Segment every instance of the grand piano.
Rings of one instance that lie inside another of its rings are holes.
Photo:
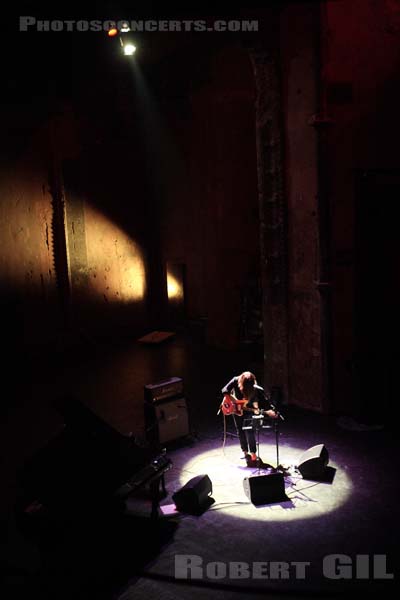
[[[142,447],[135,443],[134,438],[122,435],[99,417],[80,401],[74,398],[68,398],[57,404],[64,422],[63,429],[30,459],[26,463],[19,477],[19,497],[16,508],[19,521],[28,526],[39,523],[63,523],[67,525],[72,521],[94,519],[100,514],[123,511],[126,499],[140,490],[146,490],[151,501],[151,516],[154,520],[158,514],[159,500],[165,492],[164,473],[172,467],[172,462],[161,448]]]

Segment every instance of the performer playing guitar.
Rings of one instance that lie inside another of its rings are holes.
[[[253,430],[243,430],[244,412],[251,412],[255,414],[259,414],[263,413],[272,419],[278,418],[278,414],[267,398],[265,393],[262,387],[257,385],[255,375],[248,371],[244,371],[241,375],[232,378],[221,390],[224,397],[220,408],[225,415],[232,414],[234,420],[243,454],[243,458],[254,461],[257,459],[256,452],[256,442]]]
[[[266,414],[267,411],[257,408],[253,406],[252,407],[248,406],[248,399],[238,400],[234,395],[226,394],[221,404],[221,408],[222,412],[226,415],[234,415],[243,416],[244,412],[250,412],[254,414]]]

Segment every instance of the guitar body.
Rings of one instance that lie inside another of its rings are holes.
[[[225,394],[222,402],[220,408],[224,415],[235,415],[242,416],[246,413],[251,413],[257,415],[265,415],[269,418],[272,418],[268,415],[268,411],[262,409],[250,407],[247,406],[248,402],[248,399],[239,400],[229,394]]]
[[[248,402],[248,400],[239,400],[235,399],[236,414],[237,414],[240,416],[242,416],[244,411],[247,410],[253,410],[251,409],[247,409],[246,406]]]
[[[243,415],[243,411],[248,401],[246,400],[238,400],[230,395],[226,394],[223,400],[221,405],[221,409],[224,415],[229,415],[233,414],[241,416]]]
[[[233,399],[229,394],[225,395],[221,404],[221,409],[224,415],[228,415],[235,414],[235,407]]]

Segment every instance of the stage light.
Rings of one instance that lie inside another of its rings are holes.
[[[108,30],[108,35],[109,37],[113,37],[118,34],[118,30],[116,28],[112,28]]]
[[[124,55],[128,56],[132,56],[135,52],[136,51],[136,47],[132,44],[125,44],[127,45],[123,45],[123,49]]]
[[[123,22],[120,28],[121,33],[126,33],[130,31],[129,23]]]

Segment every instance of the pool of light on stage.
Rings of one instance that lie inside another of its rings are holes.
[[[180,483],[184,485],[190,478],[202,474],[207,474],[212,482],[215,505],[209,510],[217,510],[232,517],[264,521],[290,521],[301,519],[317,518],[336,510],[349,499],[352,489],[352,482],[345,469],[331,460],[328,465],[337,471],[331,484],[303,479],[300,474],[291,469],[291,476],[285,477],[286,494],[289,500],[255,507],[244,493],[243,483],[244,477],[266,475],[272,471],[267,470],[258,472],[256,467],[247,467],[244,461],[240,460],[240,449],[237,443],[228,443],[225,448],[217,447],[210,449],[209,444],[204,446],[204,451],[191,456],[181,467]],[[280,450],[283,464],[294,465],[305,449],[283,445]],[[276,448],[274,441],[262,442],[260,454],[263,460],[274,466]]]

